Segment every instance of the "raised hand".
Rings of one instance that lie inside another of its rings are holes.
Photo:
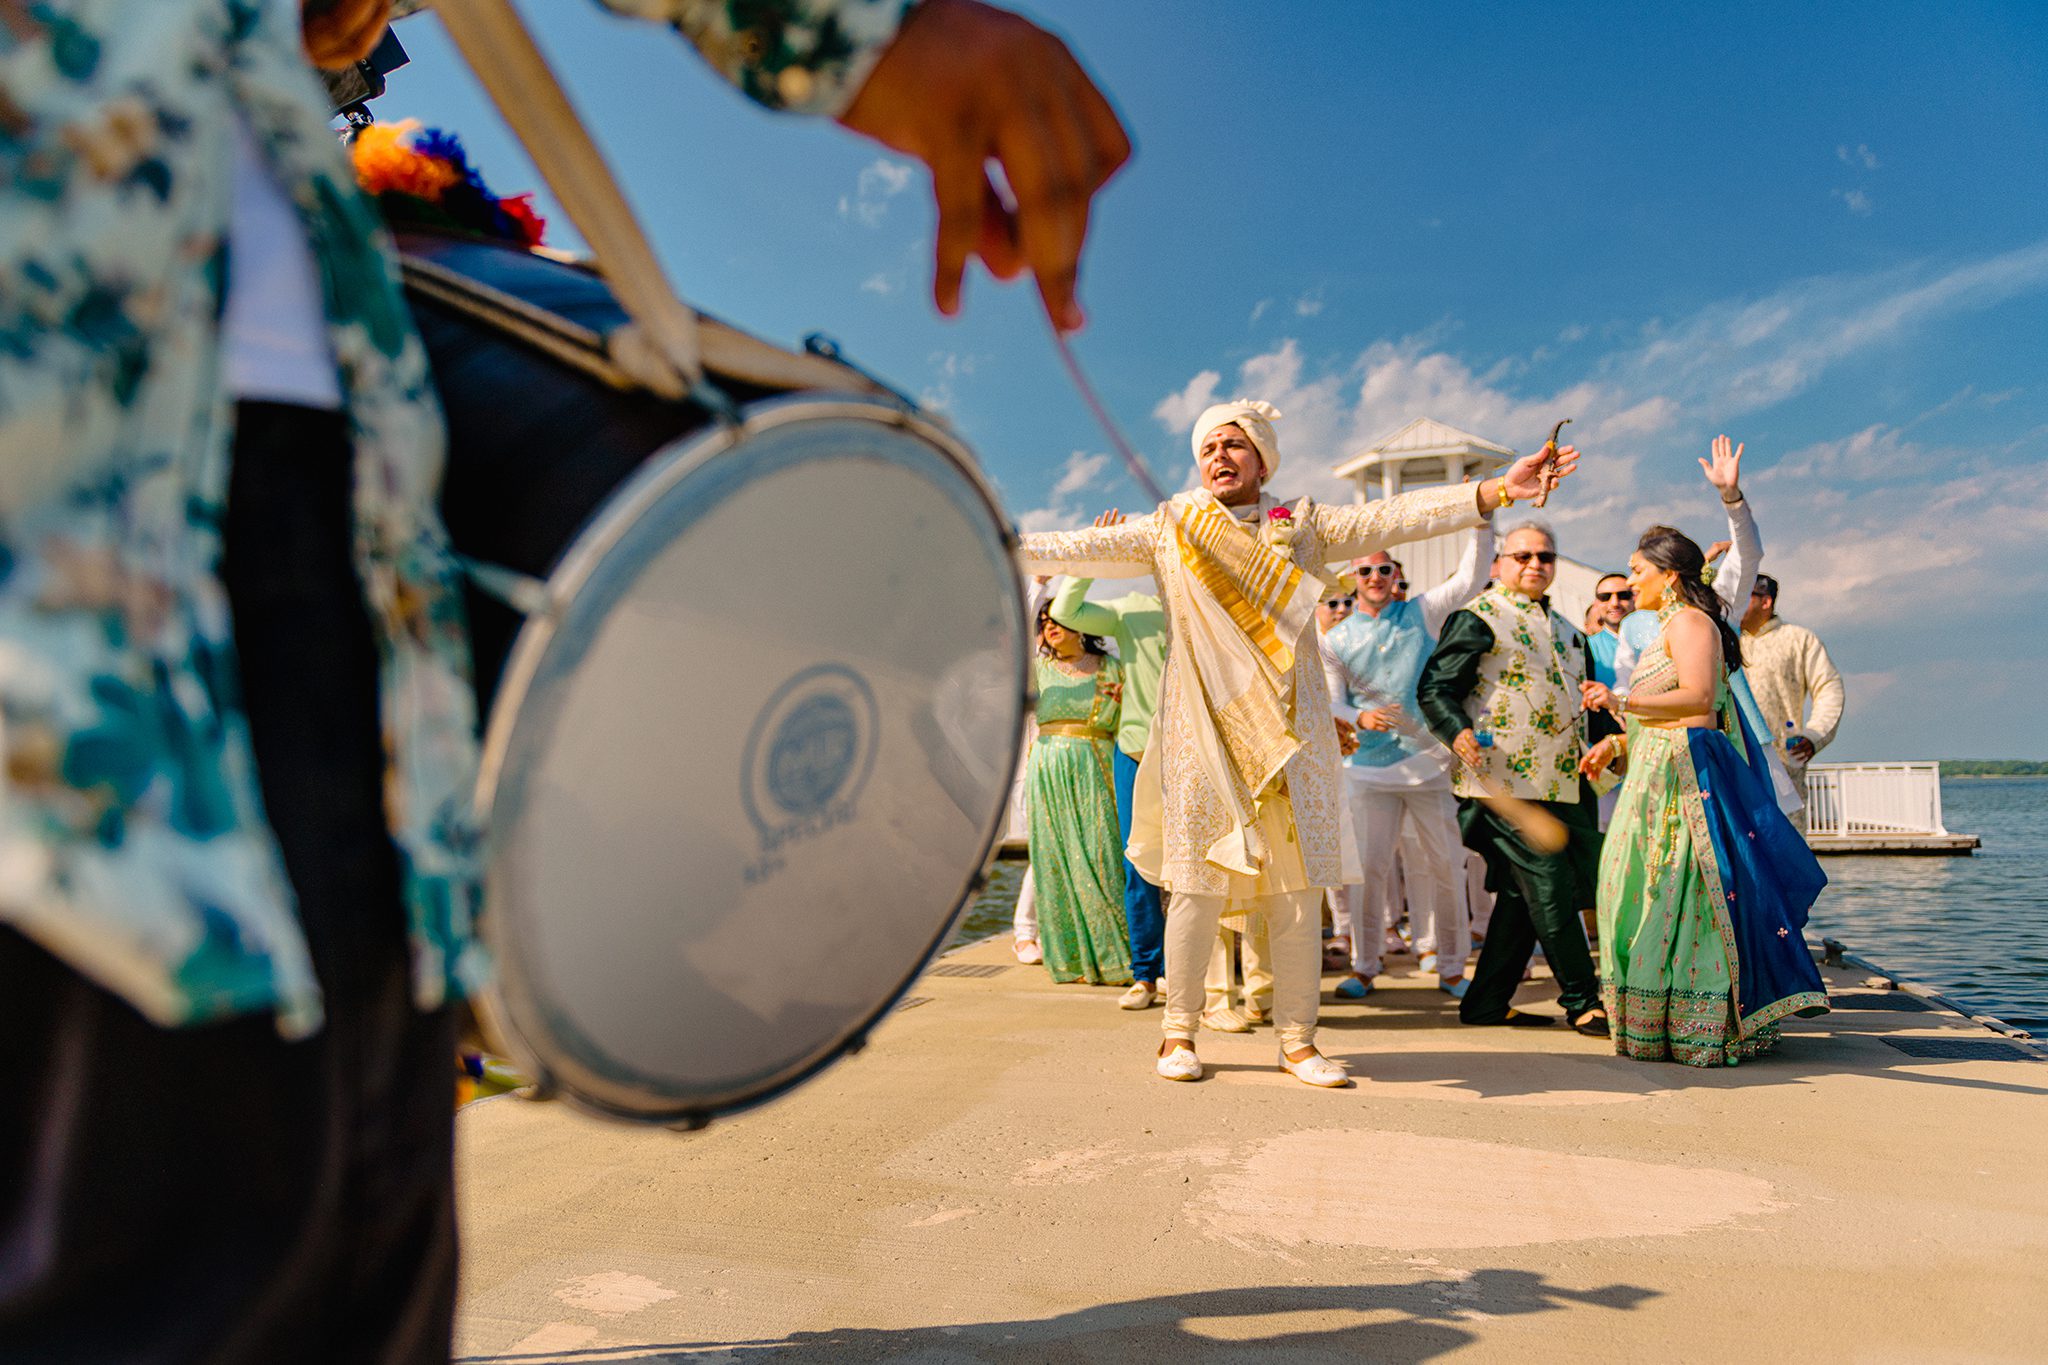
[[[1577,466],[1579,454],[1574,446],[1566,445],[1558,448],[1554,464],[1550,466],[1547,481],[1543,469],[1545,458],[1541,450],[1522,457],[1504,471],[1502,477],[1508,494],[1518,500],[1533,500],[1539,493],[1551,488],[1573,473]]]
[[[1091,525],[1097,528],[1109,527],[1122,524],[1127,518],[1119,509],[1113,508],[1098,514]]]
[[[1745,446],[1733,442],[1724,434],[1716,437],[1711,445],[1711,458],[1700,458],[1699,463],[1709,483],[1718,490],[1724,502],[1732,503],[1740,500],[1739,479],[1741,457]]]
[[[931,171],[938,212],[933,293],[939,310],[950,317],[959,311],[963,274],[969,257],[978,254],[996,277],[1009,280],[1028,267],[1036,277],[1047,315],[1060,331],[1076,331],[1085,321],[1074,292],[1093,196],[1130,156],[1130,142],[1111,106],[1061,40],[1019,16],[973,0],[922,0],[907,17],[841,121],[845,126],[925,163]],[[1015,206],[997,193],[988,169],[991,162],[1001,167]]]

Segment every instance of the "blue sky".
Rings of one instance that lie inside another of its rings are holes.
[[[1099,202],[1082,295],[1092,321],[1077,346],[1120,422],[1170,485],[1184,475],[1186,421],[1209,394],[1268,396],[1284,410],[1285,493],[1339,493],[1323,471],[1412,417],[1431,416],[1526,451],[1563,415],[1588,459],[1552,510],[1567,554],[1618,563],[1645,523],[1669,518],[1711,540],[1721,518],[1693,460],[1719,430],[1747,442],[1746,476],[1788,617],[1819,629],[1850,682],[1849,716],[1830,758],[2048,757],[2048,627],[2048,5],[1396,6],[1060,0],[1021,8],[1068,38],[1118,104],[1139,152]],[[828,125],[762,113],[724,87],[677,38],[581,4],[525,5],[610,155],[686,298],[777,341],[825,330],[857,359],[950,414],[1027,526],[1069,524],[1103,506],[1139,502],[1058,370],[1030,292],[973,280],[966,319],[946,323],[928,304],[930,213],[923,173]],[[537,183],[427,18],[398,29],[414,57],[377,110],[459,130],[500,193]]]

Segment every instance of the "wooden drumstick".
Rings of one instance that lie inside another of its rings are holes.
[[[1569,424],[1573,419],[1566,418],[1556,424],[1542,452],[1542,462],[1539,466],[1539,490],[1533,501],[1533,505],[1538,508],[1544,507],[1550,493],[1559,480],[1554,471],[1558,450],[1558,437],[1563,425]]]

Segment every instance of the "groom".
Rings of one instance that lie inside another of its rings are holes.
[[[1304,498],[1284,504],[1263,491],[1279,469],[1281,450],[1272,424],[1282,415],[1267,402],[1239,400],[1206,409],[1191,432],[1201,486],[1123,524],[1024,536],[1022,555],[1027,572],[1115,578],[1150,572],[1158,583],[1172,641],[1161,689],[1155,737],[1138,778],[1130,857],[1173,895],[1165,935],[1167,1002],[1157,1072],[1170,1080],[1198,1080],[1203,1070],[1192,1045],[1203,1001],[1205,971],[1222,914],[1257,909],[1268,925],[1275,978],[1274,1013],[1282,1068],[1309,1085],[1343,1086],[1349,1077],[1314,1046],[1320,973],[1319,907],[1324,889],[1360,879],[1354,852],[1345,838],[1346,802],[1324,676],[1312,631],[1314,607],[1328,592],[1310,570],[1405,541],[1477,526],[1505,500],[1536,495],[1540,457],[1523,458],[1500,479],[1414,492],[1367,505],[1325,506]],[[1566,447],[1554,472],[1568,475],[1578,456]]]

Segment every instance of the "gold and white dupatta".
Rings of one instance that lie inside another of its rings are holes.
[[[1325,586],[1264,537],[1264,522],[1249,528],[1207,492],[1195,489],[1166,504],[1182,568],[1185,610],[1176,625],[1176,644],[1193,685],[1181,691],[1182,721],[1194,748],[1198,767],[1230,818],[1230,828],[1205,851],[1206,860],[1250,877],[1260,874],[1268,855],[1256,818],[1258,804],[1302,743],[1289,724],[1296,642],[1306,633]],[[1297,527],[1306,498],[1287,511]]]

